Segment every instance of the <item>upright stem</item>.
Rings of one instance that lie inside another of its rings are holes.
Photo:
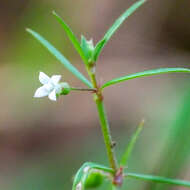
[[[94,95],[94,99],[96,103],[99,116],[101,127],[103,135],[108,157],[111,168],[113,168],[116,173],[117,168],[117,164],[114,152],[110,129],[106,114],[104,104],[102,99],[96,94]]]
[[[104,105],[102,92],[100,90],[97,83],[95,73],[95,69],[94,67],[92,68],[88,68],[88,73],[94,88],[96,89],[96,93],[94,95],[94,100],[96,103],[99,116],[99,118],[103,135],[106,148],[109,161],[111,167],[116,173],[117,169],[117,163],[114,151],[113,142],[111,136],[110,128],[109,125]]]

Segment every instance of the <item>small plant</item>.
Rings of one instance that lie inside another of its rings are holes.
[[[172,179],[156,176],[133,173],[127,172],[128,160],[136,141],[141,131],[145,121],[141,121],[130,141],[119,163],[114,151],[114,146],[115,144],[112,140],[109,124],[106,114],[106,111],[104,105],[103,90],[108,87],[131,79],[160,74],[180,72],[185,72],[190,73],[190,69],[184,68],[162,68],[135,73],[110,80],[102,85],[98,84],[96,76],[96,64],[99,56],[104,47],[112,36],[126,19],[140,7],[147,0],[141,0],[135,3],[120,16],[109,29],[101,40],[94,46],[92,39],[88,41],[83,35],[81,38],[81,44],[78,40],[67,24],[53,11],[53,14],[57,20],[62,26],[73,45],[81,57],[90,79],[90,81],[77,70],[59,51],[40,35],[31,29],[26,30],[53,54],[71,73],[85,84],[88,88],[75,88],[71,86],[66,82],[60,83],[61,75],[53,75],[51,78],[42,72],[40,72],[39,79],[43,86],[36,90],[34,97],[41,97],[48,96],[50,100],[56,101],[56,98],[62,95],[66,95],[73,91],[93,92],[93,98],[96,104],[103,136],[106,148],[108,160],[109,160],[109,167],[94,163],[88,162],[84,163],[75,175],[72,190],[83,190],[90,187],[97,187],[101,185],[104,179],[109,179],[112,185],[112,189],[116,189],[121,187],[124,180],[130,178],[141,180],[153,181],[153,182],[170,184],[190,187],[190,182],[182,180]]]

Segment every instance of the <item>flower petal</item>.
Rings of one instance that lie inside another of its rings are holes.
[[[56,101],[56,90],[53,90],[48,96],[50,100],[55,101]]]
[[[45,73],[41,72],[40,71],[39,77],[39,81],[43,84],[47,84],[48,83],[50,79]]]
[[[62,90],[62,85],[61,84],[57,84],[57,86],[56,84],[54,88],[56,92],[56,94],[60,94]]]
[[[54,86],[51,81],[46,84],[42,86],[50,93],[54,88]]]
[[[52,81],[54,85],[58,84],[59,80],[60,82],[61,76],[62,75],[54,75],[51,77],[51,81]]]
[[[46,88],[45,89],[43,85],[42,87],[39,87],[36,91],[34,95],[35,98],[38,98],[43,97],[48,95],[49,93]]]

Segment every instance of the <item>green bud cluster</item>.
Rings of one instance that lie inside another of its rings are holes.
[[[89,64],[93,64],[94,62],[94,52],[95,48],[93,43],[93,39],[89,40],[86,40],[86,39],[82,34],[81,39],[81,47],[83,51],[85,56],[87,59]]]

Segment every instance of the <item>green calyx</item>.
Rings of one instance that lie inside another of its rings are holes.
[[[60,94],[61,95],[66,95],[70,93],[71,89],[71,88],[68,83],[64,82],[59,84],[61,85],[62,88],[62,90]]]
[[[91,40],[86,40],[86,39],[82,34],[81,39],[81,47],[83,51],[85,56],[87,59],[89,64],[93,63],[94,61],[94,48],[95,50],[92,38]]]

